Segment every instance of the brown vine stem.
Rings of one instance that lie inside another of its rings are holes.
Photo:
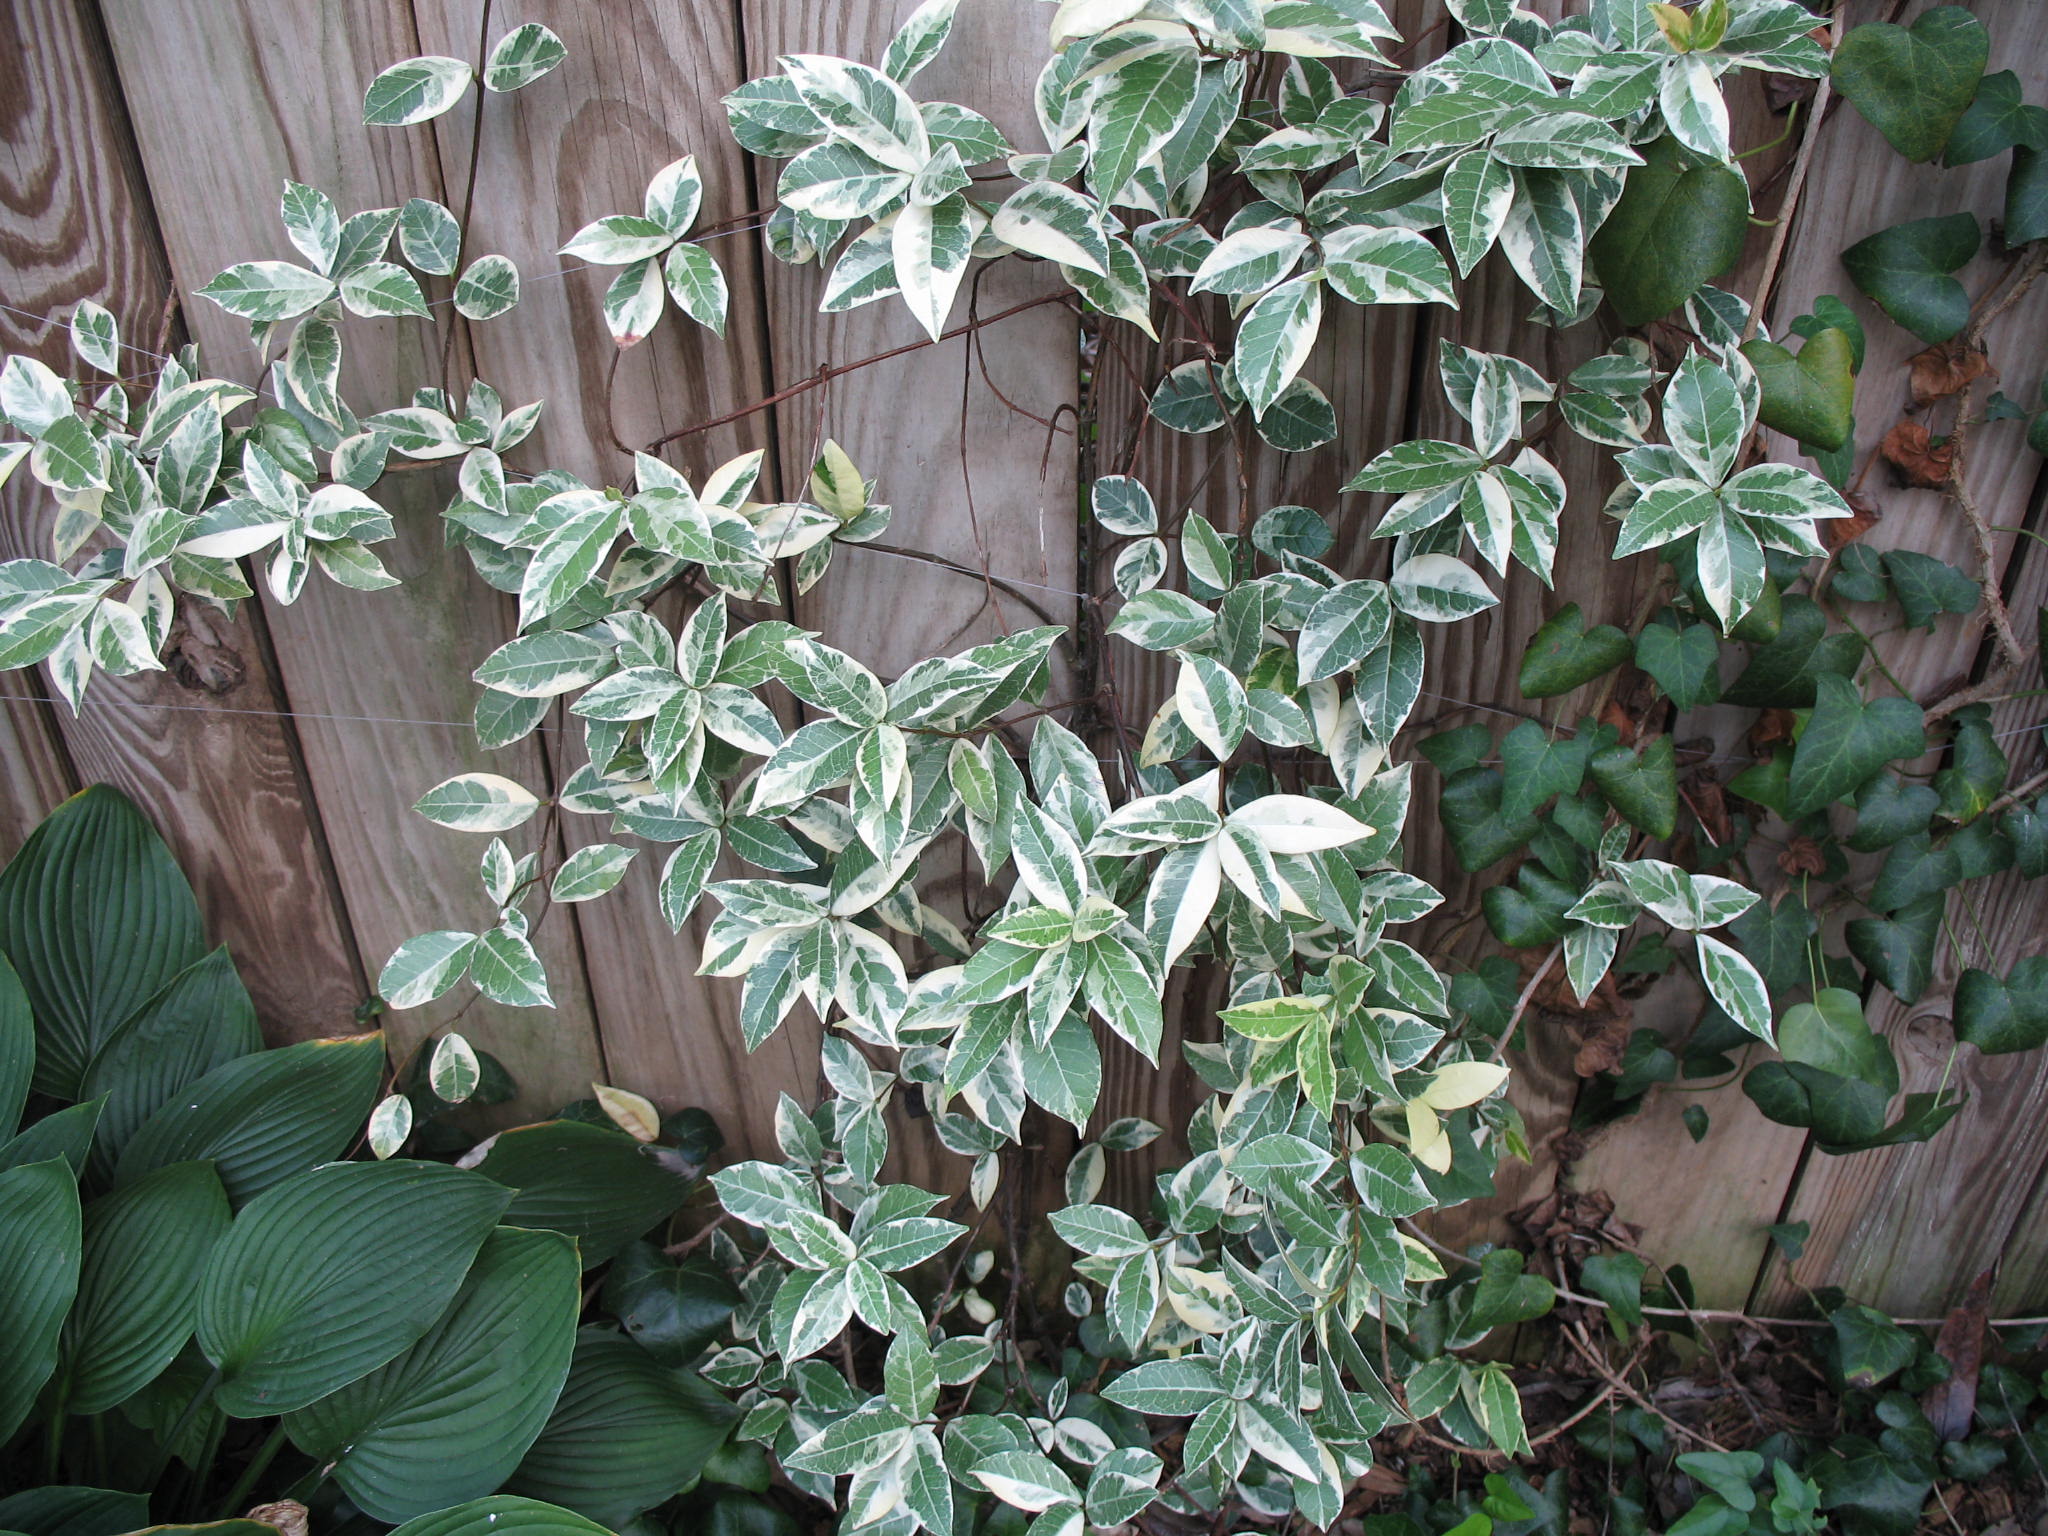
[[[1553,945],[1520,993],[1492,1054],[1492,1060],[1498,1062],[1505,1054],[1517,1028],[1522,1015],[1528,1006],[1536,989],[1562,954],[1563,945],[1561,941]]]
[[[1580,1325],[1574,1322],[1566,1322],[1565,1332],[1573,1347],[1604,1381],[1679,1434],[1711,1451],[1726,1453],[1726,1447],[1675,1419],[1615,1372],[1600,1355]]]
[[[1825,122],[1831,90],[1831,78],[1825,74],[1819,80],[1784,195],[1781,201],[1764,264],[1741,339],[1746,342],[1756,335],[1769,302],[1795,213],[1816,147],[1820,129]]]
[[[929,337],[840,365],[826,364],[808,377],[777,392],[728,413],[669,433],[647,445],[645,451],[652,453],[673,442],[736,422],[819,388],[844,375],[932,346],[935,342]],[[1045,305],[1066,302],[1066,292],[1043,295],[1014,305],[995,314],[942,332],[937,341],[951,340]]]

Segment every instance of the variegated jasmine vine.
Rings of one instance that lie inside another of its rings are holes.
[[[1330,1526],[1387,1424],[1431,1416],[1465,1445],[1527,1446],[1508,1371],[1454,1352],[1549,1306],[1549,1287],[1499,1252],[1458,1282],[1408,1223],[1488,1188],[1499,1155],[1526,1151],[1499,1061],[1530,992],[1558,956],[1573,995],[1591,997],[1640,923],[1690,936],[1702,981],[1732,1028],[1772,1041],[1775,1009],[1753,945],[1713,935],[1761,908],[1746,884],[1649,855],[1678,825],[1670,737],[1631,747],[1604,721],[1569,732],[1525,719],[1505,741],[1431,738],[1453,843],[1475,871],[1530,844],[1535,855],[1484,907],[1503,941],[1551,954],[1511,1008],[1483,976],[1447,977],[1396,933],[1442,899],[1399,863],[1414,766],[1393,753],[1423,690],[1424,628],[1485,611],[1513,561],[1550,585],[1564,518],[1590,517],[1543,448],[1558,429],[1617,452],[1615,557],[1660,550],[1676,578],[1668,609],[1633,638],[1565,608],[1540,632],[1521,673],[1529,697],[1559,695],[1633,657],[1676,706],[1713,702],[1720,635],[1748,622],[1776,632],[1788,557],[1826,554],[1816,526],[1850,511],[1829,477],[1753,458],[1759,422],[1784,423],[1757,319],[1630,204],[1704,175],[1739,251],[1748,188],[1733,164],[1722,79],[1745,68],[1810,79],[1829,70],[1811,12],[1793,0],[1714,0],[1693,8],[1604,0],[1553,24],[1502,0],[1449,0],[1457,41],[1414,69],[1374,0],[1062,0],[1034,96],[1042,146],[1019,149],[975,109],[911,94],[949,34],[958,0],[926,0],[876,66],[800,53],[725,98],[740,146],[782,164],[765,240],[780,260],[823,265],[826,313],[897,298],[939,339],[975,259],[1049,263],[1093,316],[1155,336],[1159,297],[1210,301],[1218,332],[1159,367],[1149,410],[1175,432],[1254,431],[1290,453],[1331,443],[1336,413],[1304,372],[1329,304],[1457,306],[1461,282],[1496,245],[1551,326],[1585,321],[1602,303],[1598,233],[1627,226],[1626,259],[1670,268],[1682,339],[1624,337],[1555,384],[1523,360],[1444,342],[1438,377],[1465,439],[1398,442],[1359,468],[1346,490],[1391,498],[1373,532],[1393,544],[1380,581],[1315,508],[1274,507],[1230,529],[1162,511],[1138,479],[1106,474],[1088,492],[1120,600],[1107,639],[1172,658],[1173,691],[1116,758],[1044,706],[1059,626],[1022,631],[883,677],[821,636],[752,612],[824,577],[837,547],[879,538],[893,511],[831,441],[798,500],[759,500],[761,452],[688,472],[643,451],[629,487],[511,462],[539,416],[480,382],[362,414],[338,388],[349,315],[432,317],[418,276],[451,278],[454,309],[481,323],[517,304],[520,274],[500,255],[463,260],[460,221],[431,201],[343,216],[322,192],[287,182],[280,216],[305,262],[244,262],[199,290],[281,349],[256,392],[174,358],[144,400],[12,357],[0,374],[0,477],[24,464],[57,503],[50,558],[0,564],[0,666],[44,664],[74,707],[97,666],[120,676],[157,665],[177,601],[295,600],[312,571],[363,589],[391,584],[373,550],[393,529],[370,492],[397,458],[460,461],[444,524],[484,581],[518,598],[518,629],[476,670],[478,742],[503,748],[564,702],[588,754],[551,803],[609,829],[551,870],[512,842],[543,802],[506,776],[465,773],[426,790],[416,809],[445,828],[483,835],[481,925],[408,939],[382,971],[385,1002],[411,1008],[466,984],[503,1005],[550,1003],[529,930],[541,903],[600,898],[641,854],[661,858],[660,910],[678,930],[709,900],[702,973],[739,980],[745,1045],[766,1042],[802,1003],[826,1023],[820,1103],[781,1102],[778,1161],[742,1162],[713,1180],[730,1224],[709,1243],[747,1299],[706,1368],[797,1486],[840,1505],[843,1531],[951,1533],[969,1502],[1007,1504],[1046,1536],[1129,1522],[1157,1499],[1184,1514],[1233,1506]],[[1162,1128],[1124,1118],[1080,1146],[1051,1228],[1077,1255],[1064,1303],[1091,1366],[1056,1370],[998,1317],[986,1247],[946,1257],[968,1231],[940,1195],[882,1181],[893,1101],[915,1094],[944,1149],[974,1160],[960,1215],[992,1209],[1038,1109],[1088,1134],[1103,1090],[1101,1026],[1161,1070],[1170,972],[1203,961],[1224,975],[1219,1025],[1178,1042],[1206,1095],[1144,1217],[1099,1203],[1109,1156],[1147,1145]],[[1803,653],[1780,666],[1806,719],[1796,759],[1749,793],[1791,819],[1855,795],[1859,820],[1961,865],[2006,765],[1973,716],[1940,805],[1959,830],[1936,850],[1880,775],[1927,745],[1922,729]],[[637,344],[673,304],[722,336],[728,289],[698,230],[706,188],[688,155],[654,172],[640,212],[595,220],[563,252],[619,271],[601,306],[618,346]],[[1788,1011],[1761,1102],[1835,1143],[1841,1028],[1883,1044],[1834,998]],[[397,63],[369,85],[366,122],[405,127],[449,109],[477,73],[460,59]],[[1903,991],[1927,893],[1916,863],[1866,931],[1872,975]],[[921,860],[964,837],[990,893],[978,922],[924,899]],[[560,40],[531,24],[500,39],[481,68],[486,90],[515,90],[560,62]],[[1970,1027],[1989,1050],[2030,1044],[2039,978],[2013,976]],[[107,311],[82,305],[72,332],[82,362],[114,374],[120,341]],[[2045,818],[2026,807],[2008,842],[2048,870]],[[1189,1419],[1170,1468],[1145,1416]],[[1954,1109],[1936,1095],[1907,1118],[1923,1135]],[[680,591],[689,611],[673,629],[651,604]],[[713,880],[725,854],[757,874]]]

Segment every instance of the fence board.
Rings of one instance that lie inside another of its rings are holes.
[[[568,58],[555,72],[514,94],[488,97],[466,250],[509,254],[529,278],[520,307],[501,323],[470,326],[477,371],[513,397],[548,399],[541,427],[512,460],[520,468],[566,467],[593,484],[631,485],[632,462],[612,440],[638,447],[767,395],[758,261],[748,170],[726,126],[719,98],[745,78],[732,18],[724,8],[637,4],[599,8],[535,2],[492,9],[493,37],[529,20],[543,21],[562,35]],[[697,978],[704,914],[674,936],[660,916],[655,891],[666,850],[649,846],[614,894],[558,916],[579,930],[610,1078],[667,1106],[696,1105],[712,1112],[738,1151],[772,1154],[772,1113],[778,1091],[815,1073],[815,1039],[796,1027],[749,1062],[737,1025],[737,983]],[[650,337],[621,356],[614,380],[601,336],[601,297],[615,269],[588,268],[551,281],[545,275],[578,263],[555,253],[586,222],[613,212],[637,212],[653,173],[684,154],[695,154],[706,184],[700,230],[740,220],[737,232],[713,235],[706,246],[726,272],[732,300],[727,335],[722,341],[672,309]],[[663,454],[697,481],[720,462],[766,442],[771,419],[765,414],[679,441]],[[423,49],[465,56],[474,51],[479,6],[419,7]],[[467,103],[440,121],[438,139],[451,190],[467,183],[473,109]],[[569,816],[563,829],[568,848],[602,839],[602,824]],[[571,764],[554,740],[557,780]]]
[[[127,679],[97,678],[82,713],[10,703],[22,814],[43,808],[71,778],[112,783],[132,796],[163,832],[199,891],[210,935],[230,945],[268,1034],[279,1040],[346,1031],[362,991],[360,971],[332,899],[331,880],[289,724],[277,716],[276,684],[250,616],[232,618],[184,601],[163,670]],[[9,304],[43,316],[67,315],[80,299],[97,298],[114,310],[131,347],[122,362],[139,379],[152,375],[170,289],[168,272],[105,41],[88,9],[39,1],[10,10],[0,94],[23,108],[9,132],[13,152],[3,200],[13,217],[1,255]],[[24,473],[4,493],[7,552],[48,557],[43,490]],[[5,315],[8,349],[28,351],[73,377],[98,378],[72,356],[64,326]],[[290,929],[271,920],[279,908],[297,915]],[[45,680],[24,675],[25,693]]]
[[[428,470],[399,476],[385,498],[402,532],[383,552],[404,587],[375,595],[343,591],[315,575],[298,605],[267,610],[291,708],[300,712],[308,772],[327,818],[339,879],[362,953],[373,971],[411,933],[488,920],[488,904],[475,880],[479,841],[431,829],[408,810],[413,799],[448,773],[487,767],[541,787],[548,782],[538,749],[527,747],[512,766],[485,759],[461,729],[404,722],[466,721],[474,693],[466,675],[510,625],[508,603],[446,558],[434,516],[452,478]],[[378,69],[419,51],[409,8],[393,0],[334,9],[311,0],[268,6],[110,0],[104,13],[177,279],[186,295],[231,261],[291,254],[274,213],[277,190],[286,176],[322,187],[348,211],[443,193],[430,131],[364,129],[361,90]],[[594,1024],[572,924],[543,924],[535,941],[547,963],[560,1011],[502,1009],[452,994],[440,1004],[391,1017],[394,1050],[402,1051],[460,1014],[464,1030],[503,1060],[536,1103],[583,1094],[599,1066]],[[416,321],[348,321],[343,390],[370,409],[404,401],[415,384],[438,379],[439,338]],[[241,323],[199,300],[186,313],[214,368],[253,380],[259,365]]]

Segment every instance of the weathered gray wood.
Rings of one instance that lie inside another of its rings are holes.
[[[313,2],[261,6],[110,0],[105,17],[189,324],[215,370],[254,380],[259,366],[242,324],[190,293],[233,260],[291,256],[274,209],[285,176],[321,186],[348,211],[445,193],[430,129],[368,130],[360,123],[362,89],[380,68],[419,51],[410,7],[392,0],[335,9]],[[545,789],[545,764],[535,746],[487,759],[462,728],[475,694],[467,674],[510,629],[509,604],[447,557],[434,514],[452,486],[434,470],[397,475],[384,495],[402,530],[385,555],[404,587],[375,595],[344,591],[315,575],[299,604],[266,608],[290,706],[299,713],[308,774],[324,811],[340,884],[365,963],[373,973],[404,938],[429,929],[486,923],[491,913],[474,873],[483,840],[433,829],[408,810],[416,796],[452,772],[489,768]],[[400,1052],[461,1015],[463,1030],[506,1062],[534,1108],[579,1095],[602,1069],[574,925],[554,921],[537,934],[560,1011],[498,1009],[462,993],[388,1020]],[[416,384],[439,381],[440,339],[424,321],[349,322],[343,389],[366,410],[404,402]]]

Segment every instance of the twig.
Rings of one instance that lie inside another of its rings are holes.
[[[1497,1063],[1503,1057],[1514,1035],[1520,1019],[1531,1000],[1537,987],[1561,955],[1563,944],[1560,940],[1550,950],[1524,987],[1507,1019],[1506,1024],[1496,1044],[1491,1059]]]
[[[1756,335],[1769,302],[1795,213],[1813,157],[1831,93],[1831,77],[1823,75],[1817,85],[1806,124],[1785,191],[1780,203],[1770,244],[1741,339],[1746,342]]]
[[[1583,1359],[1610,1385],[1640,1407],[1652,1414],[1677,1433],[1711,1451],[1725,1453],[1728,1448],[1675,1419],[1610,1368],[1594,1347],[1581,1326],[1575,1322],[1566,1322],[1565,1335]]]
[[[674,431],[650,443],[645,450],[651,453],[672,442],[736,422],[821,387],[846,374],[934,345],[933,339],[926,338],[841,365],[825,365],[810,376],[775,393],[717,417]],[[1049,304],[1066,302],[1068,295],[1062,291],[1027,300],[981,320],[958,326],[942,333],[936,341],[950,340],[1016,315]]]

